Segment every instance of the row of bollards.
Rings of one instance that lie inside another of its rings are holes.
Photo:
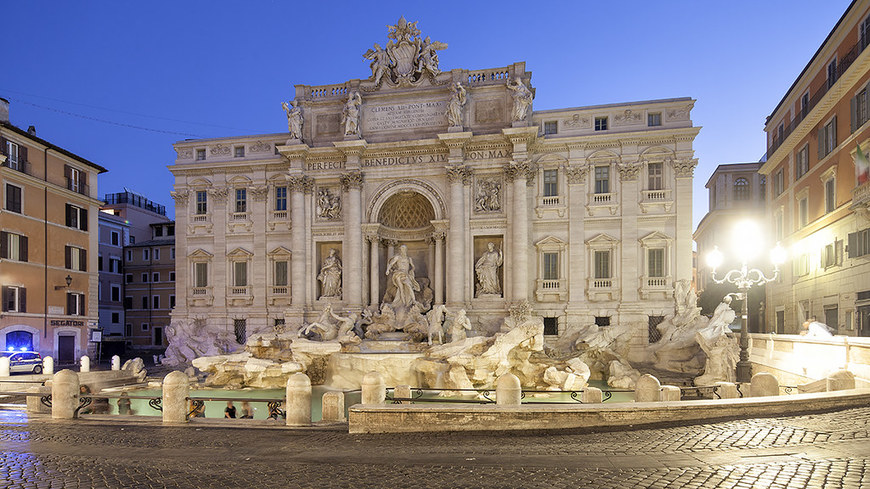
[[[54,360],[52,356],[47,356],[42,359],[42,374],[50,375],[54,375]],[[10,376],[10,357],[4,356],[0,358],[0,377],[5,377]],[[79,369],[80,372],[90,372],[90,359],[87,355],[80,358]],[[111,369],[116,371],[121,369],[120,358],[117,354],[111,357]]]
[[[190,383],[187,375],[179,371],[173,371],[165,377],[162,386],[162,414],[164,423],[186,423],[189,415]],[[287,426],[307,426],[311,424],[311,403],[312,389],[309,377],[301,372],[289,376],[286,385],[286,401],[285,410]],[[78,373],[71,370],[63,370],[54,375],[51,385],[52,407],[52,419],[72,419],[76,417],[79,404],[80,385]],[[653,375],[645,374],[638,379],[635,390],[635,402],[680,401],[681,391],[678,386],[662,385]],[[499,377],[496,382],[496,404],[500,406],[519,406],[522,401],[522,389],[519,377],[509,373]],[[370,372],[364,376],[361,387],[361,403],[369,405],[384,404],[386,399],[386,386],[383,376],[376,372]],[[322,420],[330,422],[344,422],[344,392],[332,391],[322,394]],[[768,373],[757,373],[751,379],[749,396],[754,397],[779,395],[780,384],[775,377]],[[827,382],[827,391],[855,389],[855,376],[844,369],[828,375]],[[737,384],[719,381],[716,385],[720,399],[731,399],[739,397]],[[602,390],[587,386],[583,391],[581,402],[588,403],[602,403]],[[402,385],[395,388],[394,397],[401,399],[411,398],[411,386]],[[32,405],[29,398],[28,409]]]

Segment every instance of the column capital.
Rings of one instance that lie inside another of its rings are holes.
[[[698,159],[684,159],[680,160],[670,160],[671,165],[675,172],[676,178],[691,178],[694,174],[694,170],[698,163]]]
[[[512,161],[503,167],[506,179],[510,182],[519,179],[525,178],[528,182],[534,178],[535,166],[531,163],[527,161],[519,161],[521,162]]]
[[[577,166],[566,166],[565,171],[567,179],[568,184],[571,185],[583,184],[585,182],[586,176],[589,170],[588,166],[584,164]]]
[[[384,245],[394,247],[398,245],[398,240],[394,239],[386,238],[381,239],[381,240]]]
[[[312,193],[314,186],[314,182],[312,178],[304,175],[292,175],[287,178],[288,184],[291,191],[299,192]]]
[[[268,191],[268,186],[258,186],[250,189],[250,193],[254,201],[261,202],[265,201],[267,199]]]
[[[186,205],[189,200],[190,192],[187,188],[180,189],[169,192],[171,196],[177,205]]]
[[[217,202],[225,202],[229,191],[228,187],[219,187],[215,188],[209,189],[209,193],[213,199]]]
[[[619,173],[621,181],[636,181],[638,177],[639,172],[642,166],[642,161],[634,161],[636,162],[621,163],[617,163],[617,169]]]
[[[439,234],[441,237],[443,239],[450,226],[450,220],[432,220],[430,222],[435,230],[435,234]]]
[[[449,166],[445,167],[449,183],[456,183],[460,182],[464,185],[470,185],[472,176],[472,170],[466,166],[456,165],[458,166]]]
[[[348,191],[352,189],[361,189],[363,184],[363,176],[362,172],[358,171],[350,171],[340,175],[340,182],[343,190]]]

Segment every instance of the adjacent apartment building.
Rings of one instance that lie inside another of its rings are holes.
[[[125,289],[124,294],[125,323],[124,336],[129,346],[136,350],[162,350],[166,345],[165,329],[170,325],[170,314],[175,305],[175,222],[169,221],[149,224],[151,239],[143,240],[125,247],[124,274]]]
[[[111,212],[101,211],[98,218],[99,234],[99,251],[98,260],[99,282],[99,324],[104,336],[113,337],[121,337],[124,332],[124,317],[123,290],[124,285],[123,264],[124,247],[130,240],[130,224],[124,218],[115,215]]]
[[[870,182],[860,182],[856,177],[855,159],[859,145],[864,153],[870,149],[870,51],[870,0],[854,0],[766,120],[767,160],[759,170],[768,181],[768,211],[771,233],[788,248],[791,264],[784,268],[781,279],[767,286],[766,324],[773,324],[777,332],[796,333],[807,318],[814,316],[842,335],[870,336],[870,186]]]
[[[642,359],[650,339],[648,326],[674,311],[674,283],[692,280],[692,180],[695,163],[692,143],[699,130],[691,121],[691,97],[532,111],[531,74],[522,62],[491,69],[439,71],[438,67],[406,64],[414,72],[376,71],[369,77],[326,86],[297,85],[293,96],[305,122],[287,105],[289,129],[295,132],[176,142],[178,156],[172,170],[178,229],[178,304],[172,320],[197,324],[203,338],[175,338],[181,345],[218,344],[221,350],[236,350],[250,334],[315,320],[327,304],[340,313],[374,310],[394,299],[396,284],[388,275],[398,253],[413,259],[418,287],[414,299],[426,308],[438,304],[465,311],[481,331],[525,302],[543,319],[548,342],[571,327],[631,324],[635,358]],[[400,44],[413,46],[417,30],[400,27]]]
[[[21,129],[9,122],[9,102],[0,98],[0,184],[3,194],[3,205],[0,214],[0,281],[2,285],[2,309],[0,313],[0,345],[5,349],[30,349],[55,358],[59,364],[73,363],[87,351],[91,331],[98,325],[98,211],[101,201],[97,199],[97,175],[106,171],[103,167],[36,136],[35,128]]]

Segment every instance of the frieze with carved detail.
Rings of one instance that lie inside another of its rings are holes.
[[[269,143],[261,141],[257,141],[257,142],[251,145],[249,149],[249,153],[266,153],[272,151],[272,145]]]
[[[209,190],[211,197],[217,202],[225,202],[229,191],[229,189],[225,187],[215,188]]]
[[[267,197],[268,193],[268,187],[264,186],[252,188],[249,191],[254,201],[261,202],[265,201]]]
[[[171,191],[170,194],[173,199],[177,205],[186,205],[189,200],[189,190],[183,190]]]
[[[448,48],[446,43],[431,40],[430,37],[420,38],[421,31],[416,27],[417,21],[409,22],[402,16],[395,25],[387,26],[389,30],[388,41],[384,49],[377,43],[362,56],[366,59],[371,60],[370,66],[372,73],[369,79],[374,85],[374,89],[379,88],[384,80],[395,86],[405,87],[414,85],[420,81],[424,75],[428,75],[433,83],[436,76],[441,73],[437,51]]]
[[[177,158],[180,160],[193,159],[194,156],[192,148],[181,148],[176,150],[177,152]]]
[[[617,164],[617,169],[620,175],[620,181],[633,181],[637,180],[638,175],[642,165],[640,162],[634,162],[630,163],[623,163]]]
[[[221,144],[217,144],[212,146],[209,151],[212,156],[228,156],[231,154],[231,150],[229,146],[225,146]]]
[[[475,213],[488,213],[501,211],[501,205],[502,185],[500,179],[492,178],[481,178],[476,182],[475,197]]]

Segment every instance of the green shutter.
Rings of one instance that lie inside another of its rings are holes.
[[[858,103],[858,97],[863,96],[860,94],[850,99],[850,133],[854,133],[859,126],[858,117],[858,109],[857,111]]]

